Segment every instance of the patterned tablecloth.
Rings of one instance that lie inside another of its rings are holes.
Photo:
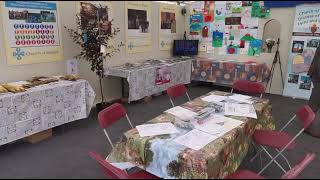
[[[233,82],[239,79],[243,79],[256,82],[261,82],[266,84],[270,73],[270,69],[268,67],[266,63],[250,63],[246,62],[226,61],[218,61],[206,59],[199,59],[192,62],[192,80],[199,81],[212,82],[229,86],[232,86]]]
[[[172,86],[180,83],[183,84],[189,84],[191,75],[191,58],[178,58],[174,58],[154,60],[147,60],[147,61],[130,64],[129,63],[119,66],[109,68],[105,69],[105,75],[126,78],[129,85],[129,96],[128,101],[135,101],[143,98],[163,91]],[[163,67],[166,66],[170,75],[170,82],[165,83],[161,84],[156,84],[157,69]]]
[[[190,131],[184,128],[178,128],[179,134],[166,135],[141,138],[136,128],[125,133],[121,140],[112,151],[106,159],[110,162],[130,162],[147,171],[162,178],[222,178],[236,170],[247,153],[253,132],[257,129],[264,129],[275,130],[275,123],[271,113],[271,106],[268,99],[264,99],[254,98],[255,101],[254,106],[257,113],[258,119],[247,118],[245,117],[230,116],[230,117],[244,122],[243,124],[210,143],[200,150],[196,151],[178,144],[173,141],[173,139]],[[205,108],[209,103],[201,100],[201,98],[197,98],[182,105],[184,107],[197,112]],[[147,122],[151,123],[171,122],[177,126],[175,116],[165,113]],[[228,95],[229,93],[216,91],[208,94],[224,95]]]
[[[60,125],[88,117],[95,98],[95,93],[89,83],[85,80],[79,80],[74,82],[70,81],[60,81],[52,83],[31,88],[24,92],[15,94],[11,93],[1,94],[0,97],[0,145],[8,143],[28,136]]]

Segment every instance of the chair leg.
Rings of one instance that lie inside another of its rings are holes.
[[[231,92],[232,94],[234,90],[234,89],[232,87]]]
[[[251,164],[260,154],[261,156],[261,154],[263,150],[262,149],[258,149],[260,150],[255,154],[255,156],[250,159]]]
[[[187,91],[186,94],[188,98],[189,101],[191,101],[190,97]]]
[[[289,169],[293,169],[292,168],[287,158],[281,153],[280,152],[278,149],[275,150],[279,153],[280,153],[280,157],[281,155],[286,162],[289,167]]]
[[[112,148],[113,150],[114,146],[106,130],[105,129],[103,130]]]
[[[126,117],[132,129],[134,128],[131,121],[130,120],[130,119],[126,113]]]
[[[261,147],[268,156],[272,159],[274,159],[273,163],[274,162],[285,174],[286,172],[286,170],[278,163],[266,149],[262,146]]]
[[[175,106],[171,98],[170,97],[170,101],[172,105],[172,107],[176,107]]]

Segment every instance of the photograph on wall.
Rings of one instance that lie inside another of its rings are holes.
[[[309,76],[301,76],[301,81],[299,87],[299,89],[308,90],[312,89],[311,88],[311,80]]]
[[[223,43],[223,32],[215,31],[214,30],[212,37],[212,46],[215,47],[222,47]]]
[[[305,64],[304,59],[304,57],[300,54],[298,54],[294,56],[292,60],[293,61],[292,64],[292,73],[299,74],[297,73],[307,72],[309,68],[310,64],[309,65]]]
[[[251,17],[251,7],[244,7],[241,13],[241,21],[242,29],[258,29],[259,19],[260,18],[255,17]]]
[[[148,33],[149,31],[149,22],[147,18],[147,12],[146,10],[128,9],[128,29],[131,29],[138,30],[139,33]]]
[[[245,7],[252,6],[252,2],[254,1],[242,1],[242,7]]]
[[[252,41],[250,41],[250,42],[248,54],[250,56],[260,56],[262,48],[263,42],[262,40],[256,39]]]
[[[172,49],[173,44],[173,40],[177,38],[177,21],[176,17],[177,13],[176,14],[177,8],[177,6],[175,5],[165,4],[161,3],[159,7],[159,13],[160,17],[159,22],[160,20],[159,39],[159,46],[160,50],[168,50]]]
[[[126,39],[126,45],[127,53],[134,53],[151,51],[151,26],[150,21],[151,17],[151,2],[143,1],[126,1],[125,4],[125,9]]]
[[[95,26],[94,24],[97,20],[99,23],[98,27],[99,29],[99,34],[104,35],[111,34],[111,28],[112,30],[111,24],[111,20],[109,17],[109,7],[98,3],[90,2],[80,2],[80,11],[81,23],[82,29],[85,29],[86,27]]]
[[[297,74],[289,74],[288,83],[298,84],[299,80],[299,75]]]
[[[215,7],[215,1],[204,1],[204,22],[212,22],[214,21],[214,17],[215,11],[214,13]]]
[[[304,48],[304,41],[293,41],[292,46],[292,53],[302,53]]]
[[[319,47],[320,45],[320,39],[308,39],[306,45],[306,47],[315,48]]]
[[[195,15],[191,15],[190,18],[190,35],[199,35],[201,31],[202,27],[203,19],[203,15],[201,14],[193,14]]]
[[[225,20],[225,25],[240,25],[241,23],[241,17],[226,17]]]
[[[58,4],[55,2],[35,2],[32,4],[28,4],[21,1],[5,1],[2,6],[3,18],[3,24],[5,36],[5,44],[7,55],[7,61],[8,65],[18,65],[48,62],[63,60],[63,51],[60,34],[61,30],[58,17]]]
[[[215,4],[215,9],[214,20],[217,21],[224,21],[226,12],[226,1],[216,1]]]

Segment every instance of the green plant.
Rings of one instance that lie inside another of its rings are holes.
[[[94,71],[99,78],[99,82],[101,95],[101,103],[105,103],[104,95],[103,90],[102,81],[105,76],[104,73],[104,69],[103,65],[104,61],[109,59],[113,56],[120,51],[120,47],[124,44],[121,42],[117,44],[113,40],[116,35],[120,32],[120,29],[112,26],[113,19],[110,21],[106,21],[105,16],[99,18],[99,13],[97,13],[99,9],[104,9],[108,10],[109,8],[100,4],[99,7],[96,7],[95,11],[96,16],[92,17],[80,12],[76,14],[76,29],[72,29],[65,26],[74,43],[80,46],[80,53],[74,57],[79,60],[84,60],[90,63],[91,71]],[[104,23],[107,22],[109,27],[110,31],[106,32],[101,30],[102,23]]]

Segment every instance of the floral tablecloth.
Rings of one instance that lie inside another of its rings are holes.
[[[162,59],[153,59],[141,62],[133,63],[128,63],[120,66],[112,67],[105,69],[105,75],[110,76],[125,78],[129,85],[129,94],[128,101],[135,101],[154,94],[161,92],[174,85],[179,84],[189,84],[191,75],[191,61],[192,59],[184,57],[185,58],[172,57],[174,58]],[[170,80],[166,83],[160,84],[160,85],[156,83],[157,72],[157,68],[161,67],[166,66],[170,74]]]
[[[190,131],[183,128],[178,128],[180,133],[176,134],[150,137],[140,137],[136,128],[126,132],[121,140],[106,159],[110,162],[130,162],[147,171],[159,177],[164,178],[222,178],[236,170],[244,158],[246,156],[253,132],[257,129],[262,129],[275,130],[275,123],[271,113],[271,106],[268,99],[254,98],[254,106],[257,113],[258,119],[254,119],[245,117],[229,116],[230,117],[244,122],[243,124],[225,134],[221,137],[210,143],[200,150],[196,151],[178,144],[172,140]],[[201,100],[201,98],[197,98],[182,105],[184,107],[195,112],[199,112],[210,104],[210,103]],[[170,122],[176,125],[176,120],[174,116],[170,114],[165,113],[146,123],[155,123]],[[216,91],[208,94],[225,95],[229,95],[230,93]]]
[[[29,89],[25,92],[13,94],[13,93],[0,94],[0,145],[8,143],[28,136],[60,125],[88,117],[95,98],[95,93],[89,83],[85,80],[79,80],[77,81],[60,81],[35,87]]]
[[[249,81],[265,83],[266,84],[270,73],[270,69],[268,67],[266,63],[254,63],[231,61],[220,61],[201,59],[192,61],[192,80],[197,81],[213,82],[219,84],[230,86],[232,85],[234,81],[241,79],[249,80]]]

